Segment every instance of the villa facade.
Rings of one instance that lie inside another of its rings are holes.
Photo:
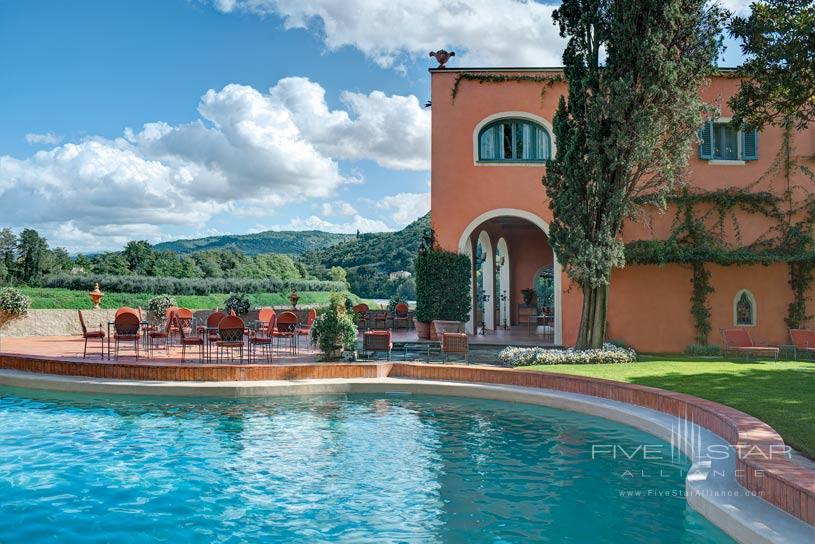
[[[467,326],[469,332],[527,326],[534,314],[547,316],[539,321],[551,334],[547,340],[558,345],[574,345],[581,312],[582,293],[564,272],[546,237],[552,214],[542,180],[546,161],[558,148],[551,128],[559,97],[566,92],[565,83],[542,83],[539,79],[558,74],[556,69],[432,69],[432,224],[440,247],[469,255],[473,263],[473,311]],[[688,264],[630,265],[613,271],[608,312],[609,338],[622,340],[641,351],[676,352],[695,342],[696,332],[691,310],[692,268]],[[738,89],[738,80],[723,71],[700,91],[705,101],[719,106],[722,117],[702,128],[703,143],[692,154],[686,176],[690,190],[707,192],[739,188],[784,195],[787,183],[779,172],[768,175],[783,140],[782,130],[770,126],[759,132],[730,129],[727,101]],[[708,299],[712,329],[708,340],[718,345],[720,328],[748,327],[755,342],[789,344],[785,316],[793,299],[787,263],[775,262],[769,264],[729,265],[706,264],[713,290]],[[772,219],[738,205],[727,213],[723,222],[712,209],[704,220],[733,245],[748,246],[767,237],[773,226]],[[650,213],[640,220],[627,222],[622,233],[625,242],[668,239],[676,225],[676,208],[669,207],[668,211]],[[794,133],[795,158],[813,167],[815,152],[815,130]],[[801,173],[792,176],[792,200],[802,203],[811,182]],[[524,289],[534,289],[545,301],[543,313],[524,304]],[[815,314],[811,302],[807,314]]]

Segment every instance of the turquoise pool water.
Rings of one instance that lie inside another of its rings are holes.
[[[76,396],[0,389],[0,543],[283,542],[575,542],[658,542],[662,543],[731,542],[722,532],[688,507],[682,493],[687,460],[645,459],[635,453],[637,445],[668,446],[648,434],[602,419],[547,408],[477,400],[406,395],[393,395],[227,400]],[[607,453],[606,445],[617,445],[618,459]]]

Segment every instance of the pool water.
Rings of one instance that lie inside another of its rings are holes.
[[[663,543],[732,542],[726,535],[690,508],[682,495],[688,460],[631,455],[640,444],[668,446],[652,436],[612,421],[549,408],[479,400],[411,395],[365,395],[213,400],[129,397],[97,397],[0,389],[0,543],[168,542],[174,544],[193,542],[492,542],[658,542]],[[628,455],[600,455],[610,444]]]

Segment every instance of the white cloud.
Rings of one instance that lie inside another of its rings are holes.
[[[299,217],[292,219],[289,224],[274,227],[274,230],[319,230],[338,233],[373,232],[379,232],[392,230],[383,222],[379,220],[367,218],[356,214],[349,221],[342,223],[336,223],[328,221],[314,215],[304,219]]]
[[[732,12],[738,15],[745,15],[750,9],[750,4],[755,0],[717,0],[718,4]]]
[[[27,133],[24,137],[27,143],[34,145],[39,144],[55,145],[61,142],[63,138],[60,136],[52,132],[48,132],[43,134],[33,133]]]
[[[345,201],[338,200],[331,202],[326,202],[322,204],[321,208],[323,216],[348,216],[355,215],[357,212],[354,207]]]
[[[392,168],[417,168],[427,164],[429,152],[429,119],[414,97],[387,96],[376,91],[368,95],[349,93],[344,96],[351,112],[327,109],[322,87],[304,78],[287,78],[265,94],[249,86],[231,84],[218,91],[209,89],[202,97],[198,109],[201,118],[187,124],[147,123],[138,131],[125,129],[123,138],[109,139],[96,137],[56,146],[21,159],[0,155],[0,215],[10,227],[30,226],[47,232],[53,244],[82,250],[120,247],[122,241],[136,238],[161,239],[161,226],[191,226],[200,230],[218,212],[253,217],[267,217],[277,208],[288,203],[330,198],[341,185],[361,182],[360,177],[341,173],[338,159],[371,159]],[[345,224],[326,223],[333,231],[386,229],[385,223],[360,217],[348,203],[335,202],[331,213],[354,219]],[[415,132],[397,126],[394,130],[405,150],[387,141],[389,123],[408,124]],[[316,100],[314,111],[301,101]]]
[[[343,92],[341,98],[353,116],[343,110],[329,110],[325,97],[325,90],[318,84],[300,76],[281,79],[271,91],[271,97],[280,102],[290,112],[297,127],[319,150],[333,157],[345,159],[370,159],[387,168],[403,170],[429,170],[430,144],[430,111],[423,108],[415,96],[386,95],[380,91],[374,91],[367,95],[361,93]]]
[[[263,15],[276,14],[283,18],[285,28],[317,28],[327,48],[332,51],[347,46],[355,47],[382,67],[399,67],[402,58],[427,58],[429,52],[441,48],[456,49],[459,65],[512,66],[549,66],[561,64],[561,55],[566,43],[560,38],[550,16],[557,5],[547,5],[531,0],[347,0],[340,2],[333,0],[214,0],[215,7],[223,12],[242,11]]]
[[[393,219],[398,225],[403,226],[413,221],[427,213],[430,209],[430,193],[400,193],[395,195],[384,197],[381,201],[377,203],[377,207],[383,209],[392,210],[393,214]]]

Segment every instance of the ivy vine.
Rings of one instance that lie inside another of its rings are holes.
[[[542,84],[541,95],[541,99],[545,94],[546,90],[557,83],[565,81],[564,77],[560,75],[547,76],[518,74],[501,74],[479,73],[462,72],[457,74],[451,93],[451,101],[454,102],[460,90],[461,81],[475,81],[481,84],[499,84],[507,82],[516,82],[535,83]]]
[[[696,344],[703,346],[708,345],[708,336],[711,329],[710,319],[711,311],[708,302],[709,295],[715,291],[710,284],[710,273],[702,262],[694,262],[692,265],[693,272],[691,281],[692,285],[691,306],[691,313],[694,320],[696,332]]]

